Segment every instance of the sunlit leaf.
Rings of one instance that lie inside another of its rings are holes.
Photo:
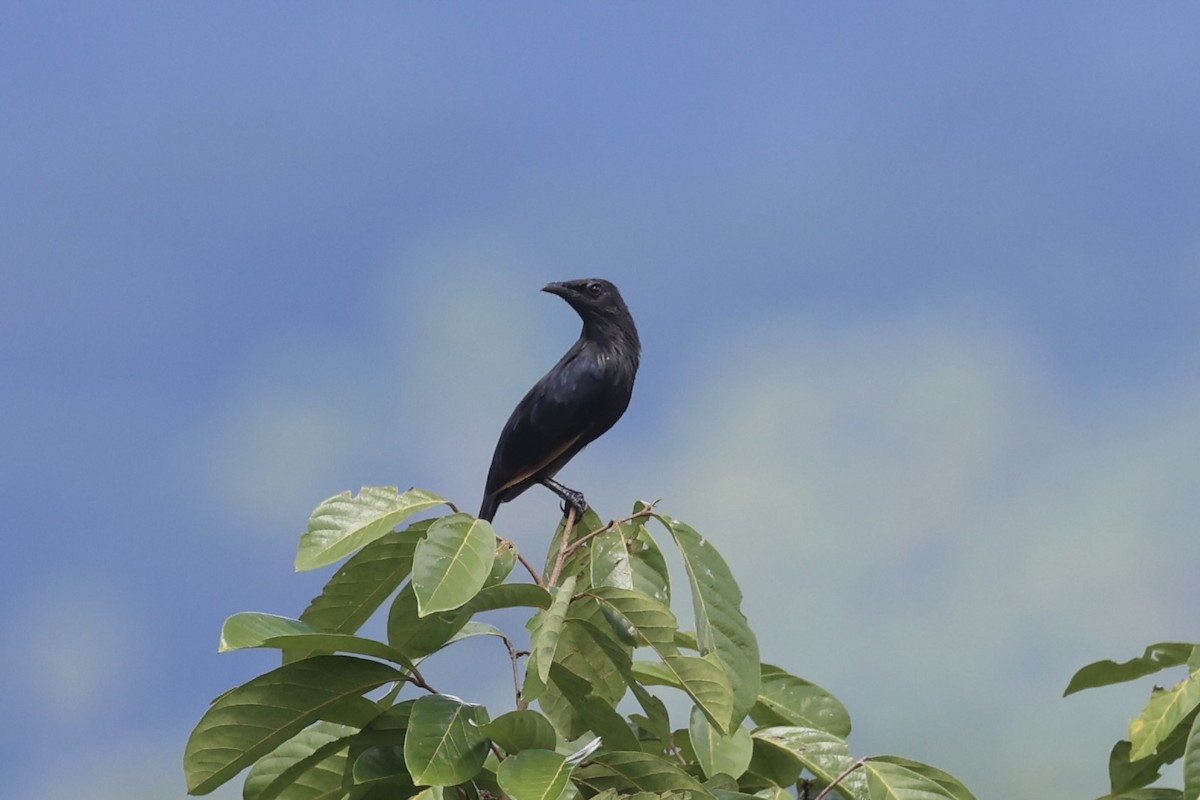
[[[887,761],[869,759],[861,769],[865,773],[870,800],[945,800],[954,798],[941,784],[904,766]]]
[[[411,572],[413,555],[417,543],[433,520],[421,520],[400,531],[387,533],[364,547],[342,565],[300,616],[301,620],[320,630],[337,633],[354,633],[382,604]]]
[[[353,495],[348,491],[327,499],[317,506],[310,517],[307,531],[302,535],[294,566],[300,571],[314,569],[337,561],[385,535],[406,518],[415,513],[440,505],[450,505],[446,499],[426,490],[415,488],[400,493],[395,487],[362,487],[358,495]]]
[[[475,614],[503,608],[522,607],[548,608],[552,597],[546,589],[529,583],[512,583],[485,587],[460,608],[419,618],[416,607],[416,598],[411,586],[405,586],[396,597],[389,612],[387,627],[389,645],[413,660],[425,657],[453,641]]]
[[[636,630],[642,643],[651,647],[659,654],[666,669],[681,688],[690,695],[696,704],[722,732],[729,731],[733,698],[732,689],[724,666],[712,655],[703,657],[679,655],[674,642],[675,618],[668,608],[653,598],[637,592],[610,587],[598,587],[588,590],[587,597],[595,600],[614,624],[614,630],[620,630],[620,624]]]
[[[1197,646],[1193,644],[1167,642],[1155,644],[1146,648],[1142,656],[1120,663],[1109,660],[1101,660],[1083,667],[1075,673],[1064,692],[1065,696],[1084,689],[1099,687],[1134,680],[1169,668],[1186,664]]]
[[[237,649],[266,647],[284,649],[297,649],[312,653],[348,652],[389,660],[411,669],[411,663],[403,654],[391,647],[375,640],[348,634],[327,633],[316,629],[302,621],[258,612],[242,612],[228,618],[222,628],[219,650],[223,652]]]
[[[273,800],[284,794],[290,799],[328,797],[343,785],[347,757],[345,753],[358,729],[323,721],[319,721],[287,741],[255,763],[248,772],[243,789],[243,800]]]
[[[1193,710],[1160,744],[1152,754],[1141,759],[1131,760],[1132,744],[1127,740],[1118,741],[1111,750],[1109,760],[1109,772],[1111,791],[1114,795],[1127,793],[1132,790],[1147,786],[1159,777],[1163,767],[1174,762],[1183,757],[1190,730],[1198,714]]]
[[[419,616],[458,608],[466,603],[483,587],[491,572],[496,553],[496,537],[489,522],[461,513],[441,518],[430,526],[425,537],[418,542],[414,556],[412,585],[416,596]]]
[[[974,796],[963,783],[952,775],[934,766],[899,756],[891,755],[871,756],[869,761],[878,764],[884,762],[897,765],[913,772],[938,784],[947,797],[957,800],[975,800]]]
[[[482,767],[488,751],[488,741],[480,726],[488,721],[481,718],[482,707],[466,704],[454,698],[434,694],[418,698],[412,708],[404,744],[405,763],[416,785],[450,786],[462,783],[472,778]]]
[[[844,739],[823,730],[793,726],[776,726],[753,731],[754,751],[750,769],[780,785],[791,784],[802,769],[807,769],[821,786],[829,786],[855,762]],[[856,770],[843,779],[834,789],[846,800],[859,800],[866,797],[866,782],[860,771]]]
[[[715,729],[704,714],[697,708],[693,707],[689,724],[690,740],[698,762],[707,777],[711,778],[719,774],[723,774],[735,779],[741,776],[750,763],[753,749],[753,743],[749,730],[739,726],[730,735],[726,735]]]
[[[639,520],[622,525],[622,530],[625,534],[632,573],[633,589],[669,605],[671,601],[671,589],[668,568],[663,552],[644,524]]]
[[[827,691],[814,683],[790,674],[779,668],[763,663],[758,699],[749,715],[758,725],[765,726],[789,725],[822,729],[844,738],[849,735],[851,728],[849,713],[839,700]]]
[[[355,716],[365,723],[377,706],[360,695],[384,684],[403,679],[405,674],[383,663],[345,656],[320,656],[291,663],[266,673],[222,695],[205,713],[190,736],[185,750],[184,765],[189,793],[205,794],[283,743],[311,723],[337,709],[340,722]]]
[[[597,754],[589,765],[576,770],[573,776],[575,780],[597,791],[612,789],[618,791],[632,789],[639,791],[659,793],[670,792],[691,792],[692,796],[712,799],[712,795],[701,784],[675,764],[648,753],[619,751]]]
[[[632,590],[634,588],[632,567],[625,540],[621,532],[615,529],[610,529],[598,535],[591,540],[589,566],[590,574],[589,585],[593,587],[608,586]]]
[[[506,796],[514,800],[556,800],[565,788],[571,772],[565,757],[548,749],[529,749],[503,760],[497,772],[497,779]]]
[[[1154,690],[1150,700],[1140,714],[1130,722],[1131,760],[1137,760],[1153,753],[1178,725],[1200,705],[1200,673],[1194,673],[1169,689]]]
[[[733,690],[733,706],[731,718],[720,725],[724,730],[739,723],[757,700],[760,678],[759,654],[757,640],[741,610],[742,593],[726,563],[710,542],[685,523],[662,515],[657,515],[671,533],[683,558],[691,590],[698,643],[703,653],[713,653],[724,667]]]

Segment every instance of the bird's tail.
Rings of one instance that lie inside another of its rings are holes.
[[[484,496],[481,508],[478,514],[478,518],[490,522],[492,521],[500,503],[498,499],[495,495],[488,494]]]

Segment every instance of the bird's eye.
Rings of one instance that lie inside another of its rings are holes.
[[[588,284],[587,289],[588,293],[593,297],[599,297],[603,291],[601,284],[598,282],[592,282]]]

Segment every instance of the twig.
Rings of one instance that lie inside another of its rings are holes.
[[[861,767],[866,761],[868,757],[861,757],[853,763],[818,794],[814,800],[825,800],[832,790],[855,770]]]
[[[576,511],[574,506],[568,504],[568,509],[558,555],[550,577],[546,585],[550,587],[556,586],[567,557],[567,552],[571,536],[576,520]]]
[[[543,586],[542,578],[530,562],[517,550],[517,556],[518,560],[530,574],[536,584],[539,586]]]
[[[417,669],[413,667],[410,674],[404,679],[408,682],[433,694],[439,694],[439,692],[428,683]]]
[[[595,537],[615,527],[637,519],[654,515],[654,507],[660,501],[656,501],[640,511],[623,518],[614,520],[599,528],[581,537],[569,545],[566,555],[567,559],[576,552],[581,546]]]
[[[529,655],[529,651],[517,650],[514,644],[507,636],[502,635],[500,636],[508,651],[511,663],[515,698],[516,708],[521,711],[528,707],[527,703],[523,700],[521,693],[521,686],[518,665],[518,658]]]
[[[511,547],[516,554],[518,560],[529,573],[537,585],[543,585],[541,576],[530,562],[527,560],[513,541],[497,534],[496,537],[501,544]]]

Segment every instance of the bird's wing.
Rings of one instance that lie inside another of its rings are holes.
[[[607,397],[607,382],[604,366],[591,352],[573,349],[531,389],[514,410],[502,432],[488,477],[486,493],[498,494],[547,470],[564,456],[568,459],[595,437],[590,435]]]

